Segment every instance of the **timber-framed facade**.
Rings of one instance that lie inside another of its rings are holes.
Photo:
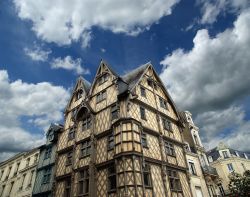
[[[59,137],[57,151],[55,196],[61,197],[76,196],[88,197],[123,196],[162,197],[166,196],[177,197],[192,197],[188,177],[182,134],[183,125],[177,111],[175,105],[150,62],[123,76],[116,74],[105,61],[101,62],[92,85],[81,77],[77,81],[70,100],[66,108],[64,130]]]

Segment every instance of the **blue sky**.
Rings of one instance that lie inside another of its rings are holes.
[[[41,0],[37,1],[25,0],[2,0],[0,4],[0,108],[0,133],[2,137],[0,141],[0,160],[8,157],[19,151],[23,151],[43,142],[44,138],[44,132],[51,122],[63,122],[62,112],[67,102],[71,89],[80,74],[88,80],[92,81],[101,59],[106,60],[118,73],[123,74],[150,60],[167,87],[180,110],[189,110],[200,129],[201,136],[206,147],[211,148],[220,141],[224,141],[234,148],[246,151],[250,151],[248,144],[250,135],[250,101],[249,97],[250,67],[250,19],[249,2],[245,0],[167,0],[111,1],[107,3],[100,1],[60,1]]]

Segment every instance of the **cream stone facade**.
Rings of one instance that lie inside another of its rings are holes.
[[[250,154],[246,153],[232,149],[223,143],[221,142],[217,147],[207,152],[208,158],[210,165],[217,169],[218,174],[221,179],[221,185],[219,186],[220,192],[222,196],[230,193],[228,189],[228,185],[230,181],[229,179],[229,175],[233,172],[240,173],[238,174],[243,174],[246,170],[250,170],[250,162],[249,158]]]
[[[210,197],[219,196],[218,184],[221,183],[216,169],[210,166],[206,154],[205,149],[202,144],[199,134],[199,129],[194,123],[192,119],[192,114],[187,111],[179,113],[185,123],[185,128],[183,132],[183,137],[186,144],[186,157],[189,168],[190,181],[191,185],[192,193],[194,197]]]
[[[20,153],[9,159],[1,163],[0,164],[0,197],[31,197],[36,174],[36,167],[38,162],[39,156],[39,152],[40,152],[39,148],[36,148],[28,152],[26,152]]]

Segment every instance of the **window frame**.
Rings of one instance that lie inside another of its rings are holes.
[[[173,131],[173,124],[172,126],[173,123],[169,120],[166,118],[162,117],[162,122],[164,130],[166,130],[173,133],[174,129]]]
[[[84,158],[90,156],[91,154],[91,140],[89,139],[87,140],[85,140],[85,141],[81,143],[80,154],[80,158]]]
[[[51,175],[51,168],[46,168],[43,175],[42,184],[46,184],[50,183]]]
[[[145,163],[143,169],[143,182],[145,187],[148,188],[152,188],[152,181],[151,172],[150,165],[147,163]],[[145,178],[147,178],[147,180],[148,184],[145,184]]]
[[[78,177],[79,175],[78,180],[78,196],[88,196],[89,192],[89,169],[87,168],[85,169],[84,169],[80,171],[79,172]],[[79,190],[81,190],[80,188],[82,187],[82,191]],[[83,173],[83,177],[82,175]]]
[[[173,156],[171,157],[176,157],[175,148],[174,149],[174,144],[170,142],[165,140],[164,143],[164,147],[166,155]]]
[[[99,75],[98,84],[100,85],[104,84],[107,80],[108,82],[109,74],[110,73],[103,73],[100,77]]]
[[[172,192],[181,192],[183,191],[180,179],[179,174],[177,170],[167,169],[167,174],[169,179],[169,183],[170,189]]]
[[[71,178],[67,178],[65,181],[65,188],[64,193],[64,197],[71,197]]]
[[[146,93],[146,88],[145,88],[142,86],[140,86],[140,95],[145,98],[147,98]]]
[[[188,161],[189,169],[190,174],[198,176],[197,175],[197,173],[195,165],[193,161]]]
[[[228,163],[227,166],[229,172],[234,172],[234,168],[232,163]]]
[[[89,115],[83,119],[82,122],[82,131],[84,131],[90,129],[92,125],[92,119],[91,115]]]
[[[147,135],[146,133],[142,131],[141,136],[141,143],[143,148],[148,148]]]
[[[48,148],[47,146],[44,156],[44,160],[49,159],[51,156],[52,151],[52,147],[50,145]]]
[[[99,103],[103,101],[104,99],[105,101],[107,97],[107,93],[106,89],[96,94],[96,103]]]
[[[108,167],[108,192],[111,193],[116,191],[117,185],[116,180],[117,182],[116,172],[116,168],[114,163],[112,164]],[[115,185],[114,186],[111,184],[115,183]]]
[[[228,151],[224,150],[222,151],[223,157],[224,159],[229,158]]]
[[[146,117],[146,109],[144,107],[140,106],[140,115],[141,119],[146,120],[147,120]]]
[[[108,135],[107,144],[108,142],[107,147],[108,152],[109,150],[113,150],[115,146],[114,137],[114,132],[112,132],[112,133]]]
[[[111,120],[114,120],[119,118],[119,108],[117,104],[115,104],[111,106]]]
[[[168,110],[167,100],[166,100],[159,96],[159,99],[160,107],[166,110]]]
[[[66,167],[67,166],[74,164],[73,163],[73,150],[71,150],[71,151],[67,153]]]

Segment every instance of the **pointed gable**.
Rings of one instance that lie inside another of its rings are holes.
[[[99,90],[94,90],[98,82],[100,82],[100,80],[103,80],[104,83],[106,79],[105,76],[105,75],[109,75],[108,78],[110,75],[112,80],[119,77],[117,73],[113,70],[109,64],[103,60],[101,60],[101,61],[98,68],[93,82],[90,88],[89,92],[89,96],[90,96],[97,91]]]
[[[91,85],[92,84],[81,76],[77,79],[77,81],[74,88],[69,101],[65,110],[65,111],[69,110],[70,107],[72,103],[77,96],[77,94],[81,94],[84,99],[87,95],[90,89]]]

